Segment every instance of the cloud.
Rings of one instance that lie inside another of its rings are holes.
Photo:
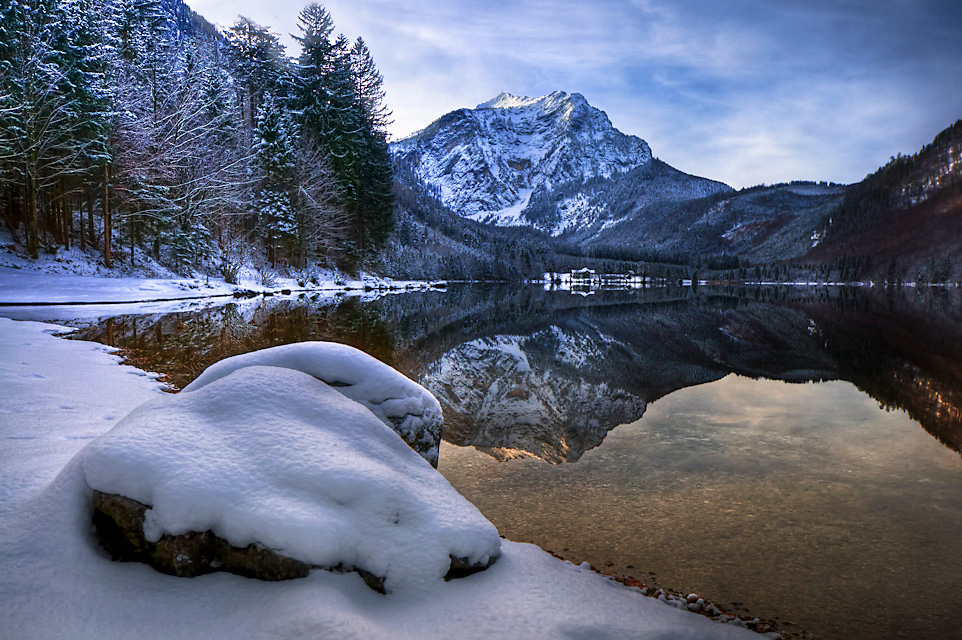
[[[727,181],[735,186],[800,178],[852,181],[859,179],[897,152],[913,152],[962,115],[962,7],[956,0],[783,0],[777,3],[754,0],[599,0],[589,3],[566,0],[334,0],[326,3],[338,29],[352,38],[363,35],[384,76],[389,106],[394,110],[393,134],[400,137],[423,127],[450,110],[477,105],[503,90],[536,97],[557,90],[583,93],[592,104],[606,111],[617,128],[647,139],[656,154],[680,169]],[[295,31],[300,2],[191,2],[193,9],[222,24],[231,24],[239,12],[284,34]]]

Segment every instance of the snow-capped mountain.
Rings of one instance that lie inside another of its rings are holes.
[[[622,184],[634,171],[653,164],[652,150],[643,139],[617,131],[604,112],[588,104],[582,94],[558,92],[538,98],[519,97],[504,93],[472,109],[463,109],[448,113],[423,130],[392,144],[392,150],[399,165],[436,190],[442,202],[456,213],[475,220],[503,226],[532,225],[555,235],[584,233],[630,215],[635,210],[612,200],[609,187],[616,184],[619,195],[627,191]],[[663,165],[673,173],[671,188],[647,194],[649,199],[661,195],[673,201],[706,196],[729,187],[720,183],[683,174]]]

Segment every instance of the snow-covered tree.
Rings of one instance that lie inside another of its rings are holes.
[[[2,29],[13,36],[0,51],[4,68],[0,97],[0,163],[3,167],[3,180],[9,188],[20,192],[19,202],[24,206],[28,249],[33,256],[38,256],[42,233],[49,231],[63,244],[68,244],[72,210],[70,194],[79,180],[105,159],[105,98],[96,35],[91,27],[88,8],[83,1],[61,2],[54,0],[14,0],[3,8]]]
[[[266,92],[277,94],[278,85],[289,64],[284,55],[284,50],[277,36],[248,18],[242,16],[226,31],[225,36],[229,45],[228,55],[232,65],[232,70],[237,80],[242,112],[246,114],[250,126],[254,127],[262,96]]]
[[[221,36],[179,0],[0,0],[0,213],[18,238],[22,232],[31,254],[73,241],[101,247],[108,267],[118,255],[134,259],[137,246],[187,272],[221,247],[236,246],[236,237],[262,239],[274,259],[298,262],[308,257],[351,258],[355,262],[382,241],[390,227],[391,167],[386,148],[388,111],[383,105],[381,78],[363,41],[351,45],[343,36],[335,37],[330,13],[315,3],[301,11],[300,57],[287,59],[275,34],[243,17]]]
[[[281,107],[270,93],[263,97],[257,116],[254,137],[253,154],[257,180],[256,200],[259,226],[263,231],[269,259],[276,265],[278,252],[286,248],[289,253],[296,243],[297,223],[292,198],[294,189],[297,152],[297,133],[289,113]]]

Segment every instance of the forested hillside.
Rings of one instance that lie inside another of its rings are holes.
[[[447,207],[438,196],[437,189],[425,184],[403,163],[399,164],[396,175],[396,229],[374,265],[381,274],[396,278],[474,280],[516,280],[542,277],[545,272],[562,272],[587,266],[601,272],[624,273],[630,270],[655,278],[665,278],[671,281],[691,274],[687,256],[631,247],[584,247],[529,227],[500,227],[467,219]]]
[[[900,155],[849,189],[837,210],[825,219],[822,232],[823,240],[805,256],[804,260],[819,263],[846,260],[864,265],[859,276],[894,283],[904,282],[941,283],[962,281],[962,119],[937,135],[932,142],[913,155]]]
[[[105,265],[136,258],[135,246],[172,268],[185,272],[197,267],[219,269],[230,281],[240,264],[258,254],[275,266],[300,266],[310,259],[352,268],[383,245],[393,225],[393,172],[387,146],[388,111],[384,104],[381,77],[363,40],[337,36],[331,14],[315,3],[299,12],[299,55],[290,59],[271,30],[242,17],[222,34],[179,0],[0,0],[0,215],[32,256],[74,243],[101,251]]]

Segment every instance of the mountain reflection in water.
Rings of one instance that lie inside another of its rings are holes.
[[[648,404],[679,389],[718,380],[730,374],[794,382],[847,380],[889,409],[902,409],[945,446],[962,453],[962,296],[958,290],[751,289],[721,290],[660,289],[601,292],[588,298],[531,287],[523,289],[464,287],[445,292],[412,293],[363,302],[349,298],[333,305],[306,297],[231,304],[213,309],[156,316],[133,315],[100,319],[77,336],[124,348],[137,365],[167,374],[176,387],[183,387],[211,363],[228,356],[270,346],[305,340],[333,340],[359,347],[421,382],[439,398],[445,410],[445,441],[461,446],[473,446],[497,458],[534,457],[553,463],[577,461],[585,451],[600,444],[609,430],[642,417]]]

